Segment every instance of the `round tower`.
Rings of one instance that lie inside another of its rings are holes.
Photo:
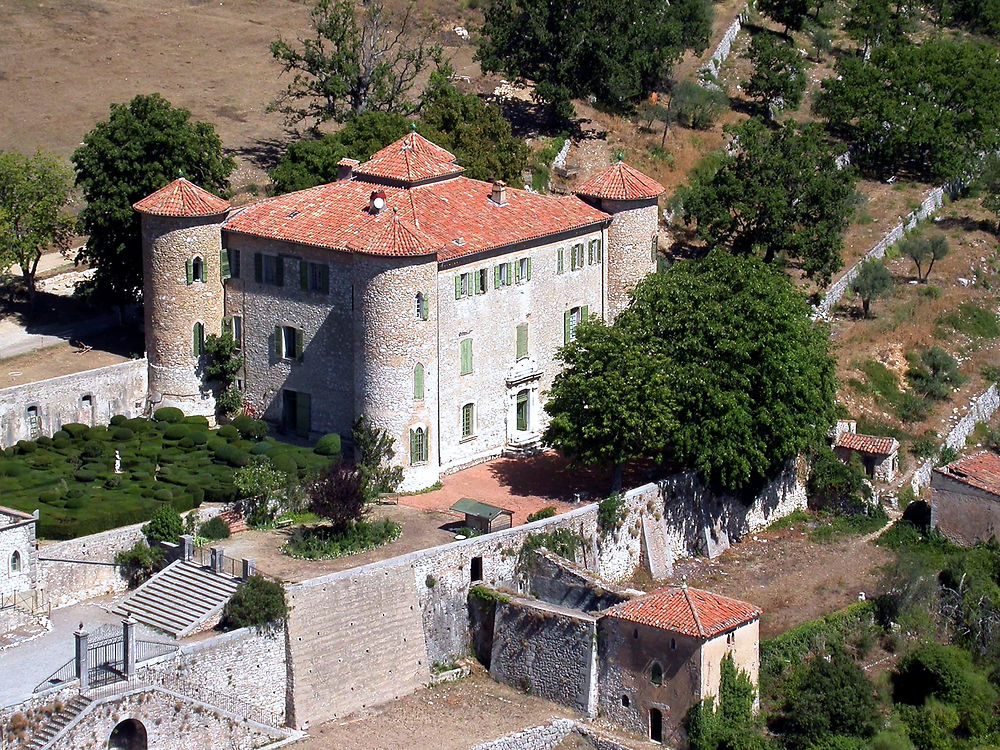
[[[394,438],[395,463],[403,467],[404,477],[400,490],[411,491],[432,486],[439,479],[438,428],[437,297],[437,253],[440,243],[385,209],[377,229],[354,255],[355,323],[354,338],[356,355],[355,412],[364,415]]]
[[[628,306],[630,293],[645,276],[656,271],[658,238],[658,198],[665,191],[661,184],[619,160],[616,164],[589,179],[576,190],[576,194],[612,216],[612,220],[607,232],[607,249],[606,256],[608,321],[613,321],[621,311]]]
[[[222,268],[221,225],[230,207],[228,202],[198,187],[184,178],[179,178],[132,206],[142,216],[143,296],[148,373],[148,407],[150,411],[165,406],[179,407],[186,414],[215,415],[215,400],[203,383],[204,341],[207,336],[221,333],[224,299]]]

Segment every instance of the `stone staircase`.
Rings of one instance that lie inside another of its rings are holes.
[[[35,733],[27,746],[28,750],[41,750],[49,745],[67,725],[83,712],[92,700],[82,695],[77,695],[71,700],[59,711],[52,714],[47,721]]]
[[[172,563],[139,587],[114,608],[113,612],[123,616],[129,614],[138,621],[166,632],[176,638],[181,638],[194,632],[214,618],[218,617],[226,603],[238,587],[239,581],[228,576],[214,573],[192,561],[179,560]]]
[[[519,458],[527,458],[539,454],[542,450],[541,437],[534,437],[520,442],[509,441],[503,450],[504,457]]]
[[[223,511],[218,515],[226,522],[229,527],[231,535],[248,530],[248,526],[243,515],[240,511],[233,509]]]

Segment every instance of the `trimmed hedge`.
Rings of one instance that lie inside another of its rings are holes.
[[[319,438],[314,449],[315,453],[322,456],[333,456],[340,455],[342,448],[340,435],[335,433],[329,433]]]
[[[154,421],[158,422],[173,423],[178,423],[184,421],[184,414],[179,408],[171,407],[162,407],[154,411],[153,416]]]

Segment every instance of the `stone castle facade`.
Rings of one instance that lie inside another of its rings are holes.
[[[454,156],[413,132],[362,163],[344,159],[336,182],[236,208],[181,178],[134,205],[142,217],[150,407],[178,406],[188,413],[214,413],[214,401],[202,378],[204,337],[231,330],[246,360],[242,385],[246,404],[264,419],[305,437],[333,431],[348,437],[357,416],[364,414],[393,436],[407,491],[431,486],[442,472],[536,445],[546,424],[543,401],[557,371],[556,351],[573,337],[577,323],[592,316],[610,322],[627,303],[630,289],[655,267],[660,184],[624,164],[616,164],[582,184],[573,197],[549,197],[463,177]]]

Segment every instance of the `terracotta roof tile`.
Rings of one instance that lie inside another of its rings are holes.
[[[943,467],[936,468],[934,471],[976,488],[1000,496],[1000,455],[987,450],[975,454],[950,463]]]
[[[181,177],[132,205],[136,211],[153,215],[181,217],[207,216],[224,213],[230,209],[230,203],[218,197]]]
[[[681,586],[671,586],[622,603],[605,610],[602,614],[638,624],[654,627],[694,637],[707,639],[759,618],[761,611],[752,605],[742,601],[702,590]]]
[[[397,212],[392,211],[386,220],[379,222],[378,219],[387,214],[384,210],[376,220],[376,226],[369,232],[348,243],[349,249],[370,254],[394,256],[414,256],[434,254],[441,248],[441,242],[421,231],[409,222],[400,218]]]
[[[414,132],[376,152],[368,161],[355,167],[354,174],[379,179],[383,179],[408,184],[460,174],[465,169],[456,164],[454,155]]]
[[[618,200],[637,200],[655,198],[664,192],[664,187],[657,181],[620,161],[587,180],[574,191],[578,195],[596,198]]]
[[[889,455],[900,447],[896,438],[849,433],[844,433],[839,438],[836,446],[873,455]]]

